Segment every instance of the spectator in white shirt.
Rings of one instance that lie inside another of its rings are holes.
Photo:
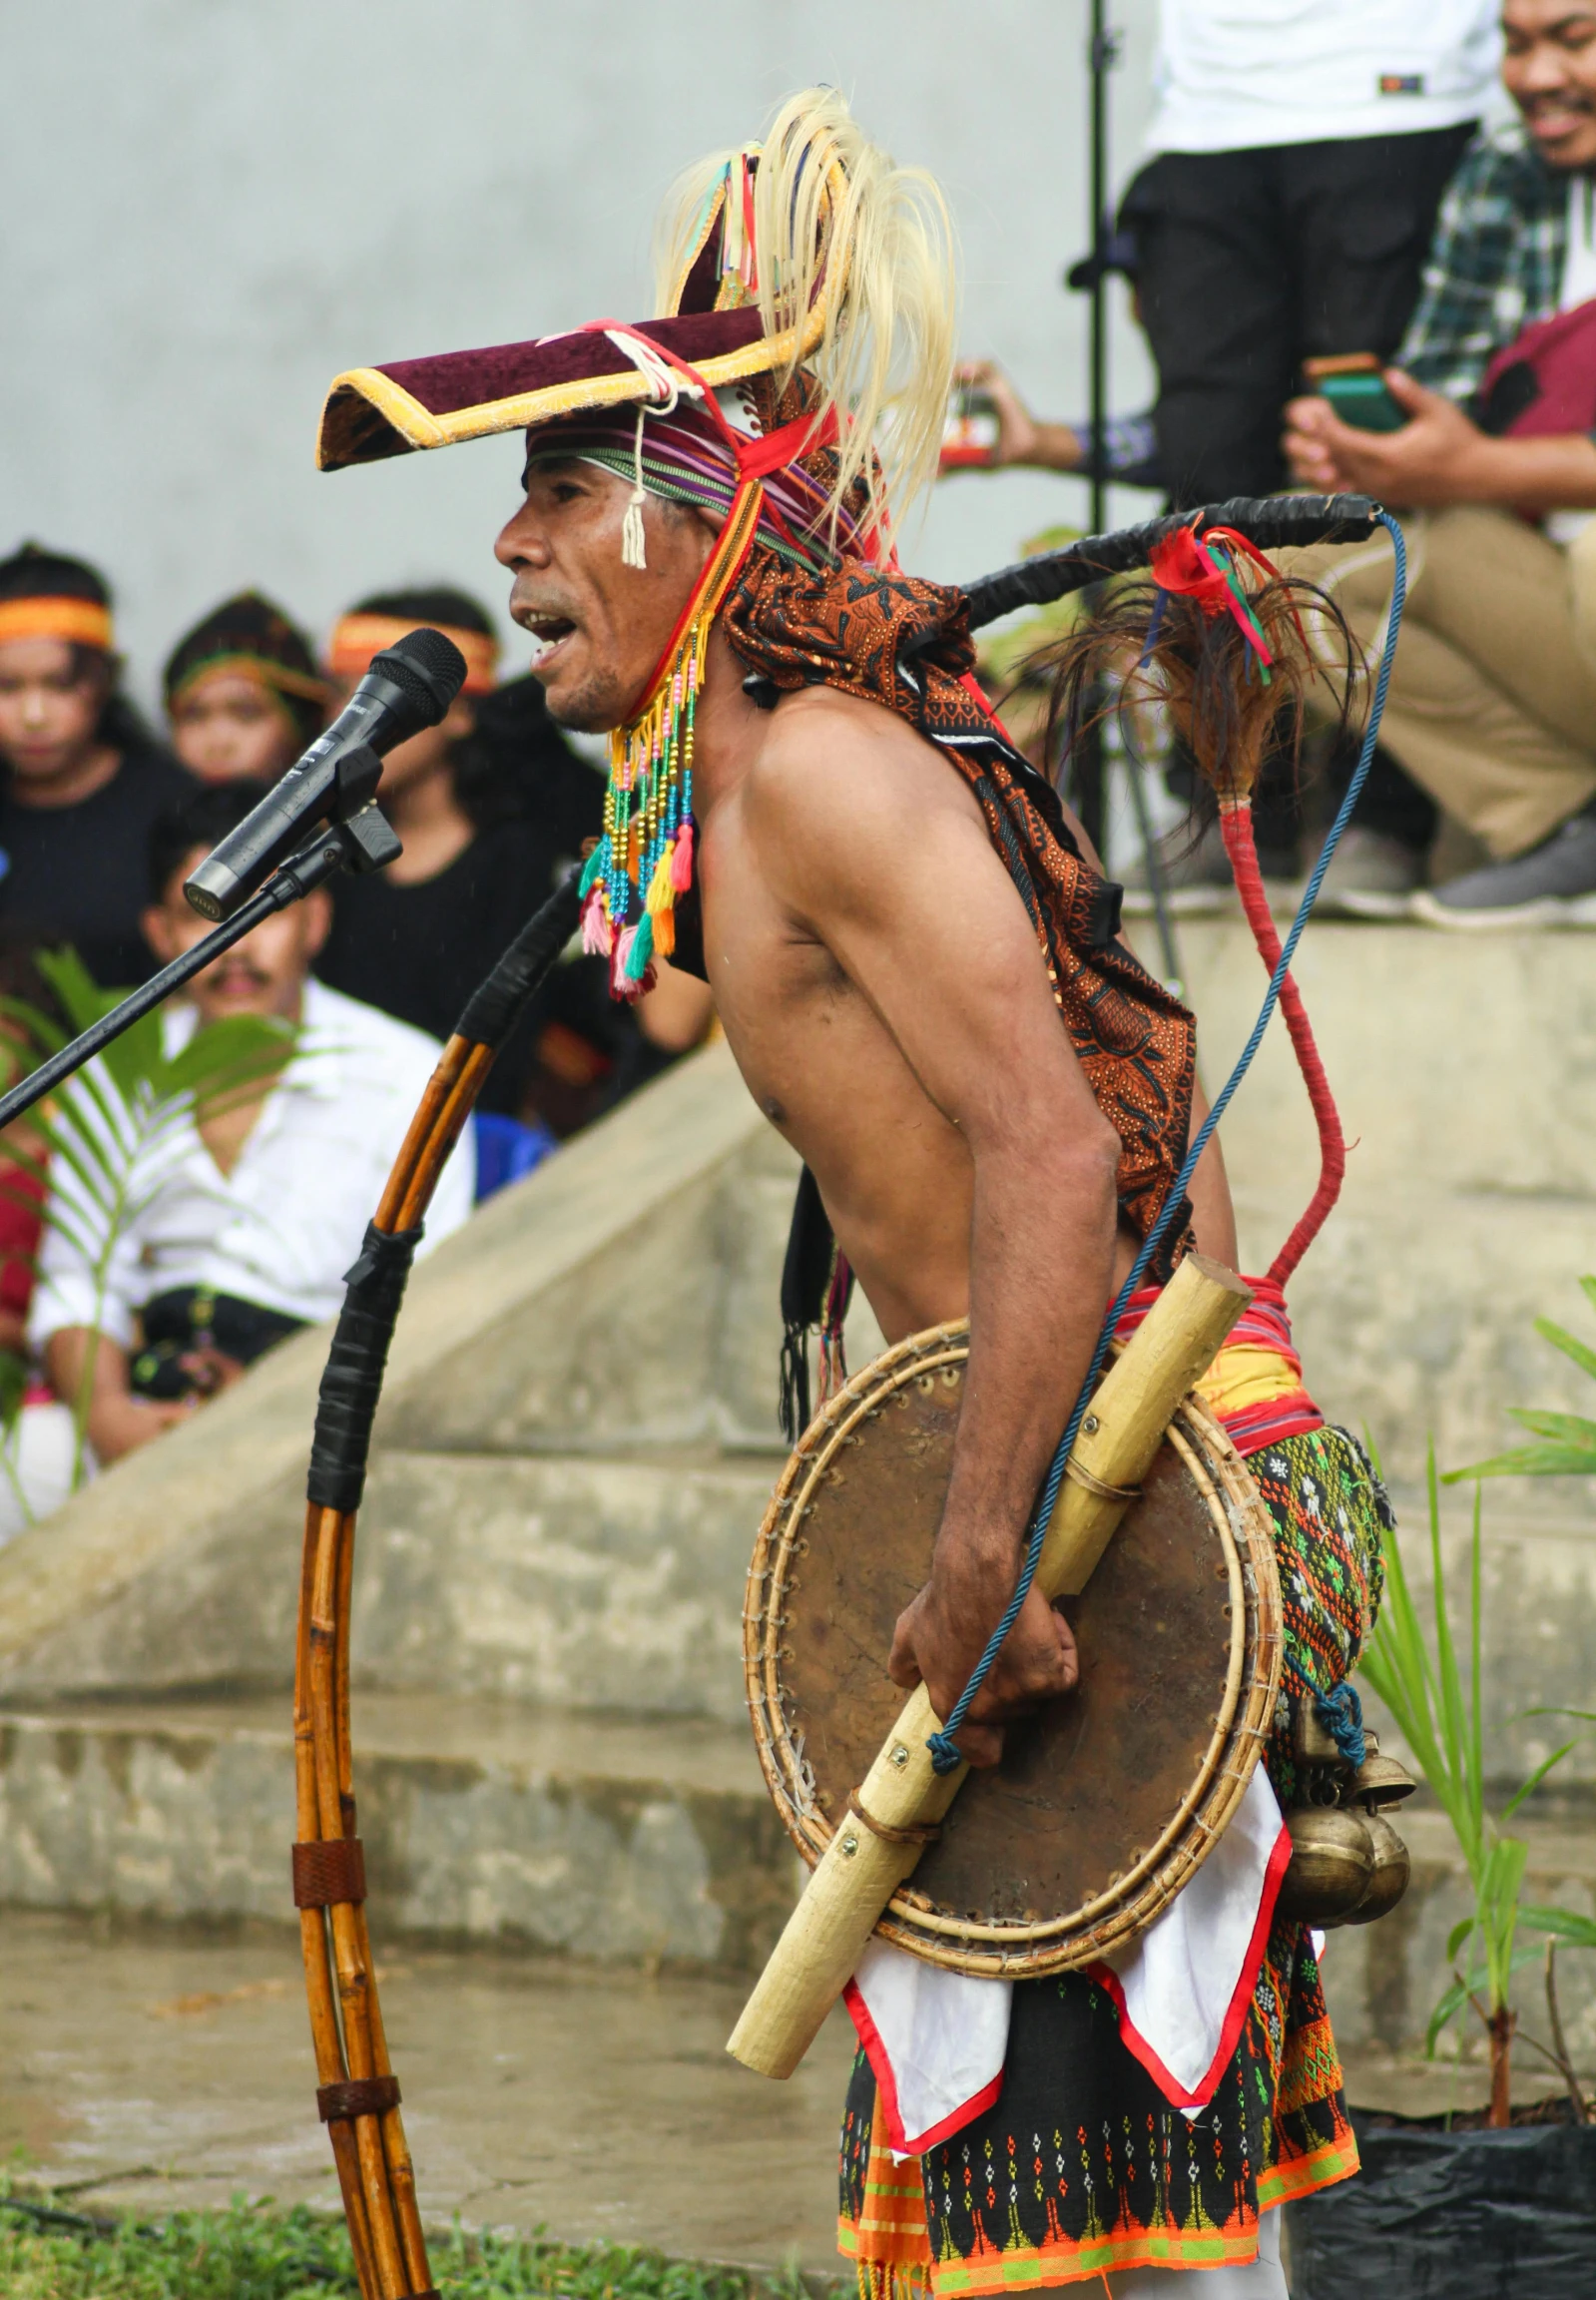
[[[320,891],[260,925],[190,983],[186,1002],[163,1014],[169,1052],[178,1050],[199,1024],[245,1014],[279,1017],[299,1027],[287,1066],[250,1094],[225,1096],[218,1109],[165,1128],[138,1153],[129,1198],[134,1213],[115,1245],[103,1293],[81,1249],[58,1227],[47,1228],[28,1328],[59,1399],[75,1399],[93,1346],[88,1440],[99,1463],[110,1462],[160,1434],[288,1333],[337,1312],[343,1281],[439,1051],[435,1040],[309,978],[309,967],[329,927],[329,900]],[[183,899],[182,884],[199,860],[252,809],[265,786],[236,782],[204,791],[155,825],[151,845],[152,901],[143,929],[165,963],[209,930]],[[465,1146],[444,1166],[427,1221],[429,1246],[461,1225],[473,1204],[473,1155]],[[79,1230],[85,1213],[81,1183],[60,1161],[52,1185],[75,1200]]]

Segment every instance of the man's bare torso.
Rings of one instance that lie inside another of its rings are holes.
[[[839,916],[828,914],[823,871],[793,869],[792,829],[765,786],[804,774],[804,737],[812,737],[816,760],[847,713],[887,720],[875,707],[827,694],[794,698],[750,728],[758,748],[743,783],[709,814],[700,854],[707,967],[731,1048],[757,1101],[814,1173],[837,1236],[889,1341],[969,1311],[974,1166],[957,1119],[931,1096],[876,1004],[837,956]],[[983,861],[991,852],[977,804],[951,765],[909,730],[893,722],[885,732],[914,801],[898,839],[914,839],[924,812],[963,817]],[[1024,954],[1014,953],[1014,1002],[1051,997],[1042,957],[1015,893],[1012,908],[1024,928]],[[958,904],[948,899],[944,939],[959,935]],[[1126,1234],[1116,1257],[1122,1275],[1133,1257],[1135,1241]],[[1000,1069],[1010,1051],[994,1037],[989,1062]],[[848,911],[851,891],[844,882],[836,888],[837,912]],[[768,761],[766,748],[780,732],[782,757]]]

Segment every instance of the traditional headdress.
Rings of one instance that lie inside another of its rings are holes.
[[[326,682],[319,676],[309,642],[281,610],[258,592],[247,591],[225,601],[190,630],[175,648],[164,670],[164,695],[169,716],[189,688],[203,676],[223,669],[240,671],[254,679],[280,704],[297,731],[308,737],[320,723],[327,699]]]
[[[696,505],[722,522],[715,550],[627,723],[614,732],[605,834],[588,866],[584,931],[588,947],[609,953],[617,994],[636,997],[648,983],[651,957],[674,949],[676,897],[691,883],[693,731],[711,629],[757,542],[787,566],[815,572],[843,559],[890,563],[889,494],[900,508],[934,470],[951,369],[954,312],[946,215],[933,182],[919,171],[900,170],[862,135],[835,91],[808,90],[778,111],[765,142],[717,155],[687,172],[667,199],[657,233],[658,317],[629,324],[609,320],[524,343],[349,371],[335,380],[323,411],[318,462],[326,469],[525,426],[529,459],[582,457],[633,481],[622,543],[627,565],[645,565],[643,501],[651,493]]]
[[[0,563],[0,646],[21,639],[49,638],[111,654],[115,650],[110,591],[103,578],[89,564],[28,542],[9,559]]]

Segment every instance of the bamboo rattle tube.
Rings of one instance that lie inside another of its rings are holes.
[[[1216,1262],[1189,1254],[1105,1377],[1081,1426],[1070,1463],[1084,1478],[1066,1474],[1042,1550],[1035,1581],[1049,1599],[1083,1589],[1129,1503],[1128,1489],[1145,1477],[1179,1405],[1206,1371],[1252,1295],[1240,1278]],[[896,1890],[914,1868],[921,1847],[888,1840],[850,1812],[833,1833],[735,2028],[727,2049],[749,2068],[778,2078],[790,2075],[802,2058]],[[922,1685],[908,1699],[858,1793],[858,1805],[886,1831],[909,1831],[939,1821],[950,1806],[968,1768],[938,1777],[925,1743],[941,1724]]]

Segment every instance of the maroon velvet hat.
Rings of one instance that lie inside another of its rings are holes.
[[[801,325],[767,334],[747,281],[752,169],[741,154],[718,178],[705,203],[664,315],[626,324],[610,320],[521,342],[351,369],[335,378],[323,407],[317,450],[318,468],[331,469],[528,427],[591,409],[660,397],[659,366],[687,370],[709,390],[802,360],[820,340],[830,291],[825,272]]]

